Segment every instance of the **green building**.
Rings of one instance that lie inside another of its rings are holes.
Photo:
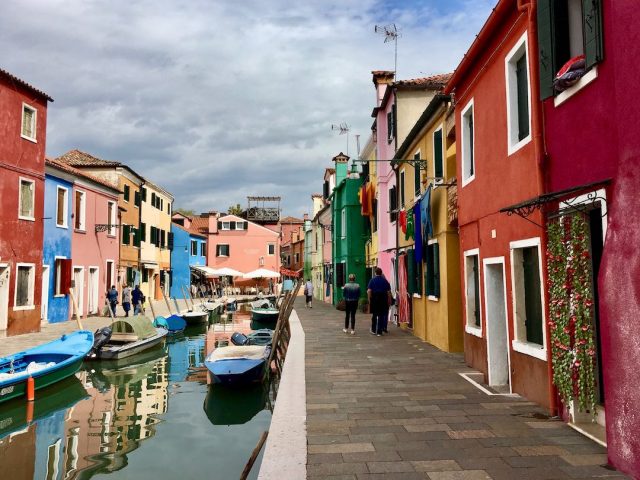
[[[347,281],[349,274],[356,274],[356,281],[361,285],[362,299],[366,298],[366,287],[369,276],[366,269],[365,252],[365,245],[370,236],[370,228],[368,218],[362,216],[359,198],[359,192],[364,180],[354,169],[352,173],[347,173],[349,157],[341,153],[333,158],[336,174],[336,185],[330,197],[332,213],[332,243],[333,279],[333,304],[337,304],[342,298],[342,287]]]

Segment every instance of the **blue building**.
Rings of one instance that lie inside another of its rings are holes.
[[[73,177],[65,172],[47,164],[45,179],[44,224],[43,233],[44,237],[43,250],[43,273],[42,318],[50,323],[55,323],[65,321],[69,318],[69,297],[67,287],[71,277],[72,239],[72,187]]]
[[[170,292],[170,296],[176,298],[184,298],[183,288],[189,288],[191,284],[191,266],[206,266],[207,262],[206,257],[207,246],[206,245],[206,237],[189,231],[185,228],[172,222],[171,231],[173,235],[173,249],[171,252],[171,260],[172,278]]]

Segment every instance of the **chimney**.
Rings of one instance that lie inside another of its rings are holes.
[[[393,82],[395,75],[394,71],[372,71],[372,81],[376,89],[376,107],[380,106],[385,93],[387,87]]]
[[[214,211],[210,211],[208,215],[208,229],[210,234],[217,234],[218,232],[218,221],[219,215],[218,213]]]
[[[341,152],[331,160],[335,163],[336,179],[336,186],[340,184],[347,176],[347,168],[350,157]]]

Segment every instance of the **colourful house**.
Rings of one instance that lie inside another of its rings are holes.
[[[3,205],[0,221],[0,335],[11,335],[39,331],[43,316],[42,307],[43,291],[48,291],[48,286],[41,283],[48,280],[48,275],[43,276],[43,228],[47,105],[51,97],[4,70],[0,70],[0,159],[0,189]]]
[[[309,236],[310,254],[310,275],[314,288],[313,297],[324,302],[326,289],[325,280],[324,257],[323,259],[325,232],[327,230],[320,222],[320,216],[322,211],[330,207],[326,204],[322,194],[312,194],[312,218],[310,222],[310,232]]]
[[[207,253],[206,236],[202,234],[194,233],[189,230],[189,224],[182,226],[174,222],[171,227],[171,232],[173,236],[173,248],[171,251],[171,277],[170,296],[176,298],[184,298],[183,288],[189,289],[192,283],[192,267],[201,266],[206,266],[207,262],[206,253]],[[207,281],[206,274],[203,280]]]
[[[444,351],[459,352],[463,349],[459,256],[459,242],[455,220],[450,215],[450,189],[456,189],[455,125],[453,119],[453,109],[450,97],[440,94],[433,98],[396,152],[395,158],[399,162],[394,166],[397,175],[404,220],[398,232],[399,257],[403,256],[397,264],[406,268],[403,276],[407,279],[407,296],[410,302],[411,316],[410,324],[415,335]],[[422,204],[430,224],[422,224]]]
[[[539,211],[526,220],[499,211],[543,193],[541,113],[539,103],[532,100],[532,92],[537,92],[537,61],[534,16],[523,14],[514,0],[500,0],[446,86],[445,93],[455,95],[458,216],[460,238],[465,360],[469,365],[483,373],[487,384],[501,391],[518,393],[552,410],[555,402],[551,381],[548,342],[545,258],[546,238]]]

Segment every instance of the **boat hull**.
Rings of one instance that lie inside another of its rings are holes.
[[[196,324],[203,323],[208,321],[209,313],[207,312],[190,312],[179,315],[184,319],[187,324],[191,325]]]
[[[251,317],[254,321],[265,324],[271,324],[275,325],[278,319],[279,311],[270,309],[251,309]]]
[[[95,353],[95,356],[87,357],[87,360],[116,360],[132,356],[144,351],[150,349],[159,344],[163,341],[168,332],[166,329],[157,328],[158,333],[157,334],[146,339],[121,345],[116,345],[107,343],[103,348]]]
[[[205,365],[212,375],[213,382],[217,384],[234,385],[248,384],[262,381],[264,374],[265,358],[261,359],[236,359],[220,360],[213,362],[205,361]]]

